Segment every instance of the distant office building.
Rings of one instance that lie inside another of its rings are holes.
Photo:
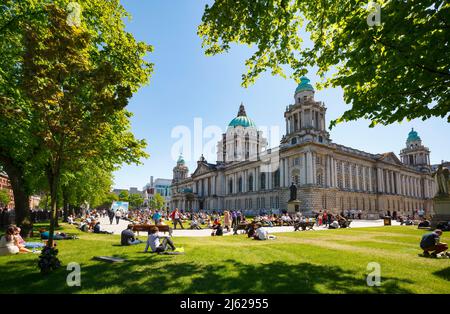
[[[155,181],[153,178],[151,175],[150,182],[143,187],[144,205],[149,206],[151,201],[156,194],[160,194],[165,200],[164,208],[168,207],[171,199],[171,184],[172,180],[170,179],[157,178]]]

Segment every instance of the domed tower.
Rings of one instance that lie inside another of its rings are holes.
[[[180,155],[177,161],[177,165],[173,168],[173,178],[172,182],[175,183],[182,180],[187,178],[188,174],[188,168],[185,164],[185,162],[182,156],[183,155]]]
[[[422,144],[421,138],[419,137],[417,132],[412,128],[408,135],[406,142],[406,148],[402,149],[400,153],[401,160],[404,164],[412,166],[423,169],[423,168],[430,169],[430,161],[429,157],[430,153],[430,150]]]
[[[284,116],[286,121],[286,133],[281,142],[282,146],[294,145],[303,142],[313,142],[324,143],[326,144],[330,142],[329,134],[326,130],[325,116],[326,112],[326,108],[323,102],[315,101],[314,97],[315,91],[308,78],[304,76],[300,78],[300,82],[295,91],[294,95],[295,103],[292,105],[287,106]]]
[[[244,105],[241,103],[237,116],[229,123],[227,130],[222,136],[222,140],[218,142],[217,151],[217,162],[228,163],[228,162],[239,161],[253,160],[258,158],[261,151],[265,150],[268,141],[262,137],[262,132],[257,130],[255,123],[247,116]]]

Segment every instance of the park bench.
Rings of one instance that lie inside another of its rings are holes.
[[[139,234],[140,230],[141,231],[149,233],[150,231],[155,225],[146,224],[135,224],[137,225],[133,225],[133,229],[131,229]],[[170,236],[171,234],[172,236],[172,227],[171,229],[169,225],[156,225],[158,227],[159,231],[164,233],[168,232]]]

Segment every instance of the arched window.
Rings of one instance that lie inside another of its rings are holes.
[[[274,187],[280,187],[280,170],[278,169],[274,172],[273,177]]]
[[[248,179],[248,189],[249,191],[253,191],[253,175],[250,175]]]
[[[242,177],[239,177],[238,184],[238,192],[242,192]]]
[[[260,180],[260,188],[261,190],[265,190],[266,188],[266,175],[265,173],[261,173]]]
[[[233,192],[233,181],[231,178],[229,181],[229,194],[232,194]]]

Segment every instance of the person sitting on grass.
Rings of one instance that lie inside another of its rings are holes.
[[[339,224],[337,220],[333,220],[332,223],[329,224],[328,229],[337,229],[339,228]]]
[[[420,246],[423,251],[423,255],[427,257],[429,256],[436,258],[439,253],[444,252],[448,249],[448,245],[445,243],[441,243],[440,241],[440,237],[442,234],[442,230],[438,229],[437,228],[434,232],[423,235],[420,244]],[[432,251],[431,256],[430,254]]]
[[[10,255],[19,253],[19,248],[16,244],[15,237],[15,231],[14,226],[9,226],[6,230],[6,231],[5,235],[1,237],[0,242],[0,256],[5,255]]]
[[[213,228],[212,228],[213,230],[211,234],[211,236],[223,236],[223,226],[222,228],[221,224],[219,220],[218,222],[214,224]]]
[[[130,224],[127,226],[127,229],[123,230],[121,234],[121,245],[126,246],[131,245],[135,245],[144,242],[136,238],[132,230],[133,226],[134,225]]]
[[[32,253],[30,252],[37,253],[41,253],[34,250],[37,248],[43,248],[45,245],[43,243],[37,242],[25,242],[21,235],[20,236],[21,229],[20,227],[14,226],[15,232],[15,238],[16,244],[19,248],[19,252],[24,253]]]
[[[190,226],[190,229],[198,230],[202,230],[201,229],[199,222],[195,216],[193,216],[192,219]]]
[[[147,252],[149,247],[150,247],[153,253],[162,253],[167,251],[169,247],[175,252],[184,252],[184,249],[182,248],[177,249],[174,244],[170,236],[160,234],[159,231],[158,227],[154,226],[150,229],[149,234],[144,252],[145,253]],[[162,241],[159,240],[162,239]]]
[[[255,230],[253,237],[254,240],[272,240],[276,238],[275,236],[269,234],[266,228],[263,227],[261,223],[257,223],[255,226],[256,229]]]

